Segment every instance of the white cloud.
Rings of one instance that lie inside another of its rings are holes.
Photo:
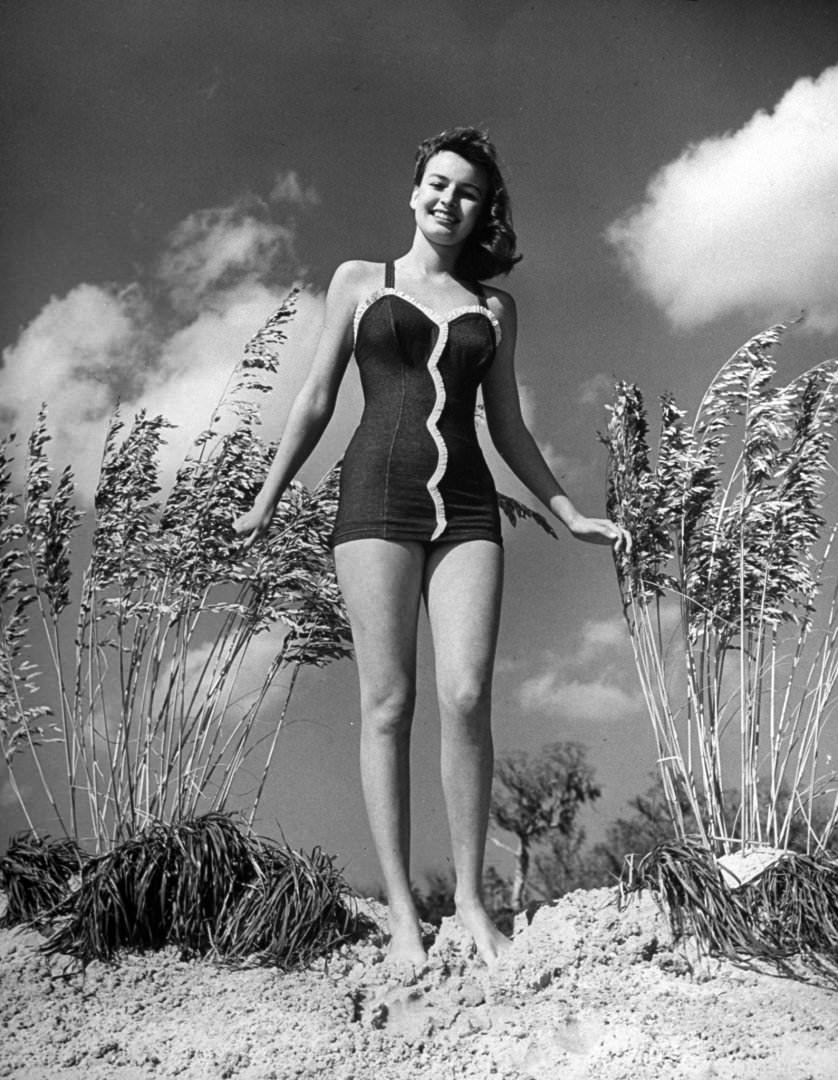
[[[600,405],[613,399],[616,379],[604,373],[596,373],[587,379],[580,385],[578,398],[579,404],[590,405]]]
[[[498,667],[508,679],[524,673],[517,690],[518,701],[525,710],[537,713],[555,714],[568,720],[611,722],[642,711],[644,706],[631,656],[627,630],[621,618],[589,620],[582,625],[578,635],[567,647],[548,651],[535,662],[528,660],[521,662],[502,660]]]
[[[605,679],[564,679],[560,673],[547,671],[527,679],[520,685],[519,698],[523,707],[534,712],[551,712],[576,721],[608,722],[622,720],[629,714],[636,714],[643,702],[636,694],[630,693],[624,688]]]
[[[192,213],[174,232],[157,265],[157,284],[151,289],[134,282],[121,288],[84,282],[61,297],[53,297],[4,353],[0,377],[1,426],[17,431],[21,447],[43,400],[48,402],[49,454],[58,467],[72,463],[80,495],[89,500],[94,490],[108,418],[119,400],[125,420],[141,408],[164,415],[179,427],[166,433],[167,445],[161,455],[164,481],[172,475],[194,438],[207,423],[248,340],[280,305],[299,269],[293,263],[293,233],[290,226],[264,221],[244,210],[241,199],[230,207]],[[263,400],[264,434],[269,440],[279,436],[289,406],[309,367],[323,319],[323,296],[305,290],[297,300],[297,316],[286,327],[287,338],[271,396]],[[322,457],[336,458],[347,441],[357,406],[357,393],[343,396]]]
[[[172,473],[215,408],[244,345],[280,303],[284,293],[257,282],[249,282],[217,299],[214,309],[204,310],[161,344],[158,363],[146,380],[142,393],[132,405],[132,410],[145,407],[151,414],[162,413],[178,427],[167,433],[167,473]],[[287,337],[278,374],[271,379],[273,390],[262,406],[266,438],[277,438],[291,401],[305,374],[316,343],[323,312],[323,296],[304,292],[297,301],[297,315],[287,328]]]
[[[284,624],[279,624],[270,630],[257,635],[251,639],[236,675],[233,699],[225,703],[223,723],[228,726],[234,726],[253,703],[263,681],[280,650],[287,631]],[[205,691],[211,679],[203,670],[208,661],[212,661],[218,642],[205,642],[191,645],[188,653],[186,678],[187,698],[194,692],[203,674],[203,687]],[[276,678],[258,715],[259,723],[270,724],[274,718],[272,708],[283,702],[288,690],[289,674],[286,669]],[[164,686],[169,676],[168,667],[161,676],[160,681]],[[229,680],[224,686],[230,687]]]
[[[132,397],[142,380],[148,356],[153,350],[154,334],[150,328],[144,304],[136,289],[116,290],[82,283],[62,298],[53,298],[24,330],[15,345],[4,350],[0,379],[0,394],[11,426],[23,437],[29,432],[42,402],[48,402],[49,429],[55,440],[51,451],[74,462],[78,474],[95,474],[98,468],[107,417],[119,397]]]
[[[772,321],[793,316],[806,309],[808,327],[826,334],[838,330],[838,65],[816,78],[800,78],[770,112],[758,111],[741,129],[692,145],[651,179],[644,203],[613,223],[606,233],[628,273],[678,327],[698,326],[726,313],[740,309]]]
[[[320,204],[320,198],[316,189],[312,186],[304,187],[295,170],[278,172],[269,198],[274,202],[282,202],[300,207],[316,206]]]
[[[628,645],[628,631],[622,616],[607,619],[589,620],[583,626],[573,659],[577,663],[597,662],[601,664],[603,656],[613,656],[617,651],[627,655]]]
[[[191,214],[173,230],[168,239],[167,249],[159,261],[157,275],[167,288],[171,302],[177,310],[191,313],[213,292],[225,291],[243,280],[260,281],[278,270],[293,267],[293,228],[265,219],[255,213],[256,204],[243,198],[230,206],[205,209]]]
[[[35,411],[42,400],[64,399],[69,394],[73,401],[61,404],[83,421],[99,415],[109,407],[115,390],[130,377],[146,343],[136,311],[142,306],[133,290],[116,290],[82,283],[62,298],[53,297],[23,332],[15,346],[4,351],[3,402],[9,409]]]
[[[551,442],[537,444],[541,452],[554,475],[561,484],[573,488],[581,488],[591,478],[595,471],[599,471],[601,467],[601,459],[590,458],[586,461],[566,455],[555,448]]]

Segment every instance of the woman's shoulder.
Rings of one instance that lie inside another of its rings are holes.
[[[351,321],[358,306],[373,292],[383,284],[384,276],[384,264],[360,260],[349,260],[339,264],[332,275],[327,294],[327,306],[332,318]]]
[[[344,261],[336,267],[332,280],[332,287],[353,293],[364,295],[383,284],[385,267],[384,263],[357,259]]]

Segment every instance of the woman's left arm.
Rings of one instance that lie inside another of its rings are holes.
[[[631,550],[631,536],[626,530],[608,519],[588,517],[578,511],[549,468],[522,416],[514,362],[517,320],[514,301],[508,294],[496,291],[493,306],[501,324],[502,337],[489,372],[483,383],[483,396],[488,427],[495,447],[512,471],[522,482],[576,538],[587,542],[612,545],[615,550]]]

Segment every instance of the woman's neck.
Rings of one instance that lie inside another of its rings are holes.
[[[410,249],[398,261],[405,268],[410,270],[416,277],[437,278],[445,276],[456,277],[455,270],[456,264],[462,249],[462,245],[434,245],[417,229]]]

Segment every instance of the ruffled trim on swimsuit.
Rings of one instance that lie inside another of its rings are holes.
[[[384,286],[375,291],[356,307],[353,323],[353,337],[356,338],[360,321],[367,309],[380,298],[389,295],[397,296],[418,309],[439,327],[446,326],[462,315],[473,313],[482,314],[489,319],[494,331],[496,347],[500,345],[502,334],[500,322],[488,306],[479,304],[471,304],[461,305],[444,315],[437,312],[432,308],[405,292],[394,287]]]

